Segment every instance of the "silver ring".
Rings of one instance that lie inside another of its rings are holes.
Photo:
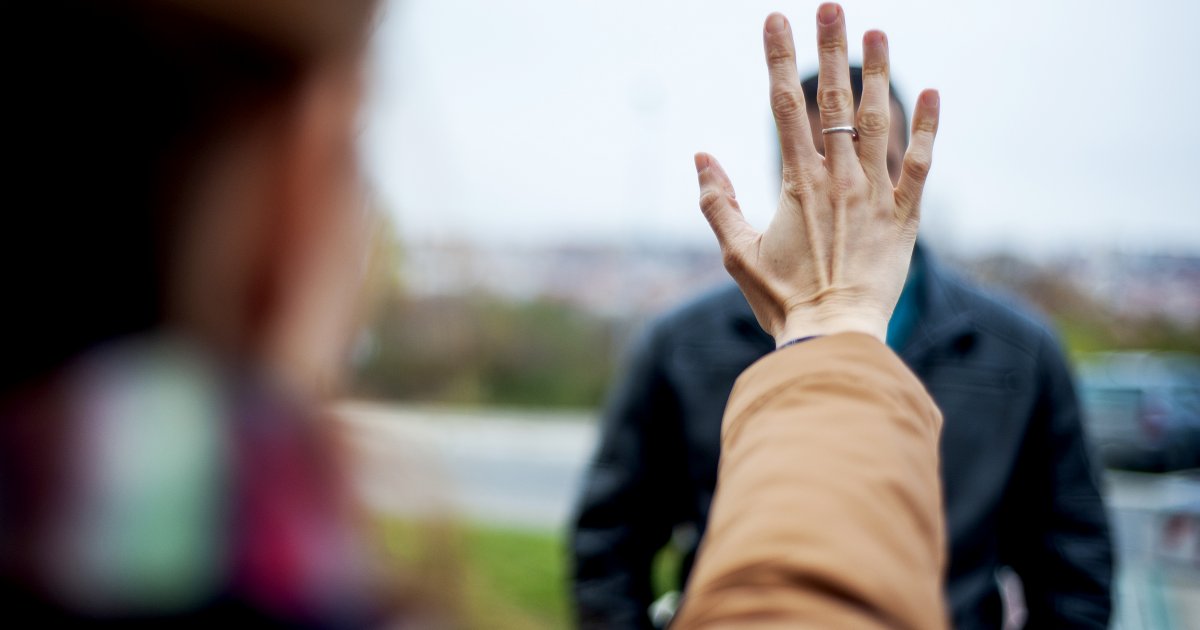
[[[851,134],[852,139],[857,140],[859,134],[855,126],[836,126],[834,127],[826,128],[822,129],[822,134],[827,135],[835,133],[847,133]]]

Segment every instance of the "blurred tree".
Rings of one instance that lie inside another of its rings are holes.
[[[397,293],[385,299],[369,327],[370,349],[357,366],[352,393],[365,397],[476,405],[594,407],[600,403],[612,369],[613,323],[564,304],[541,300],[521,303],[505,301],[491,296],[406,298]]]
[[[561,302],[538,299],[526,302],[514,302],[483,294],[464,296],[411,296],[405,292],[401,272],[403,249],[394,227],[386,219],[380,227],[366,280],[367,305],[364,317],[365,323],[354,356],[349,395],[360,397],[473,405],[593,407],[601,403],[614,363],[613,336],[623,329],[619,324]]]
[[[1000,287],[1029,301],[1056,323],[1071,354],[1113,350],[1164,350],[1200,353],[1200,323],[1189,324],[1172,321],[1160,313],[1119,314],[1090,296],[1072,279],[1071,275],[1053,267],[1039,266],[1009,255],[1000,255],[980,259],[966,264],[972,276],[985,284]]]

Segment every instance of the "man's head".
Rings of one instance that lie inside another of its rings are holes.
[[[898,97],[894,86],[889,86],[891,99],[891,136],[889,142],[887,160],[889,173],[894,183],[898,180],[905,150],[908,142],[908,122],[906,112]],[[803,80],[802,85],[815,145],[818,151],[823,153],[824,149],[823,136],[821,132],[822,126],[817,105],[818,75],[814,74]],[[856,105],[861,99],[863,87],[862,68],[858,66],[851,66],[849,70],[851,87]]]

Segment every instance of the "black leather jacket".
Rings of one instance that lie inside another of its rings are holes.
[[[918,295],[921,316],[900,355],[921,379],[944,413],[941,459],[950,553],[946,589],[955,628],[999,628],[1003,612],[995,572],[1005,565],[1016,571],[1024,583],[1029,628],[1106,628],[1111,608],[1112,552],[1105,512],[1081,426],[1079,404],[1061,349],[1049,329],[1027,315],[948,274],[925,254],[925,278]],[[606,407],[598,450],[586,478],[571,538],[575,600],[582,628],[650,628],[646,610],[651,601],[651,564],[679,525],[704,528],[715,486],[722,413],[733,383],[742,370],[774,348],[736,287],[729,285],[658,320],[639,342]]]

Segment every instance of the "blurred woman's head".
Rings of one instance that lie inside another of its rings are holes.
[[[7,16],[20,31],[7,75],[11,194],[0,267],[5,292],[5,369],[0,388],[0,598],[9,609],[52,617],[114,620],[231,619],[277,620],[291,627],[355,627],[406,606],[376,565],[345,479],[332,427],[293,393],[310,393],[332,364],[349,324],[365,229],[355,147],[365,44],[374,14],[373,0],[49,0],[21,5]],[[280,375],[301,387],[279,388]]]
[[[315,361],[328,350],[296,347],[299,330],[336,326],[336,314],[315,312],[314,285],[338,286],[330,262],[348,267],[349,253],[337,250],[340,236],[350,235],[360,205],[354,147],[362,59],[374,9],[372,0],[134,0],[126,1],[50,0],[23,4],[8,21],[21,31],[9,60],[10,139],[15,168],[4,259],[9,357],[5,363],[4,390],[35,378],[81,352],[112,339],[163,328],[174,329],[222,353],[255,360]]]

